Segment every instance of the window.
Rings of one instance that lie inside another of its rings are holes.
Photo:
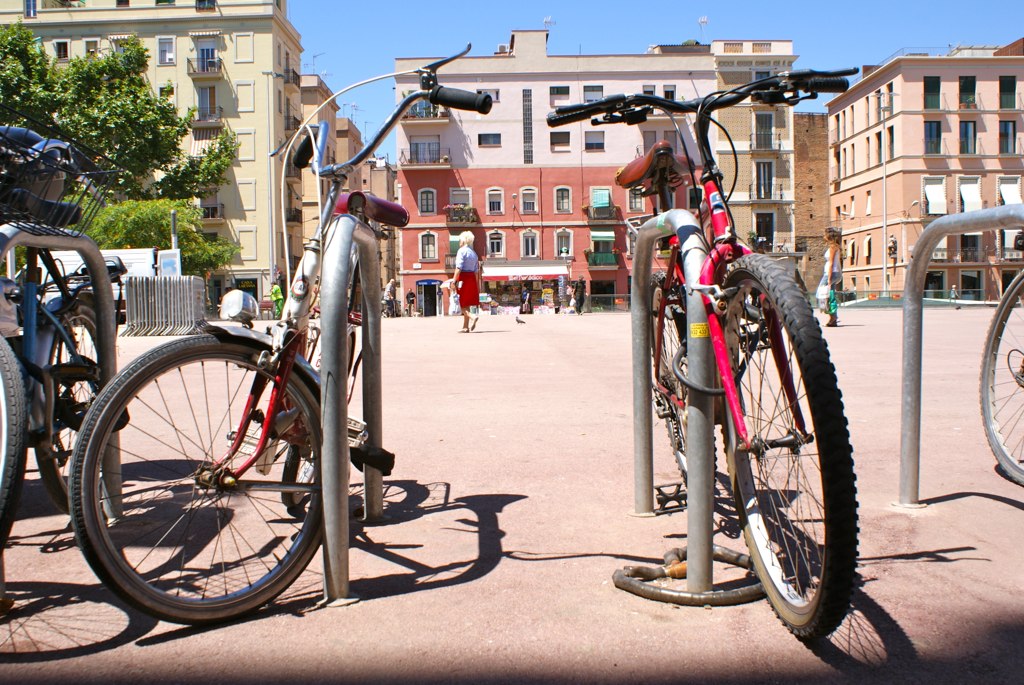
[[[656,85],[642,85],[642,93],[645,95],[649,95],[653,96],[656,95]]]
[[[559,213],[569,213],[572,211],[571,206],[571,190],[565,187],[555,188],[555,211]]]
[[[550,144],[553,149],[558,148],[567,148],[570,144],[570,133],[567,131],[554,131],[550,133]]]
[[[549,91],[550,97],[554,98],[558,98],[563,97],[568,98],[570,94],[569,86],[550,86]]]
[[[93,38],[89,39],[85,39],[84,42],[85,53],[87,57],[93,57],[98,55],[99,51],[100,42],[98,38]]]
[[[771,248],[774,244],[774,214],[768,213],[755,213],[755,229],[757,238],[765,240],[767,247]]]
[[[945,191],[945,177],[923,177],[923,188],[925,196],[925,213],[931,215],[943,215],[947,213],[947,207]]]
[[[464,207],[471,206],[471,194],[469,188],[451,188],[449,192],[450,204]]]
[[[175,4],[175,0],[156,0],[155,4],[158,5],[173,5]]]
[[[70,45],[68,40],[55,40],[53,43],[54,55],[59,62],[65,62],[69,60],[70,56]]]
[[[520,203],[520,210],[522,213],[529,214],[537,213],[537,192],[535,189],[527,188],[521,190]]]
[[[756,182],[755,198],[759,199],[775,199],[773,190],[774,182],[774,166],[773,162],[759,162],[755,164]]]
[[[937,76],[923,76],[924,88],[924,109],[940,109],[940,89],[941,79]]]
[[[157,65],[171,65],[175,64],[175,41],[174,37],[157,37],[158,56]]]
[[[924,134],[925,154],[930,155],[941,154],[941,122],[937,121],[924,121]]]
[[[675,100],[676,96],[676,89],[675,85],[663,85],[664,98],[668,100]]]
[[[754,116],[755,131],[754,138],[754,148],[760,150],[771,150],[773,147],[774,116],[772,112],[756,112]]]
[[[1012,204],[1022,204],[1022,198],[1020,188],[1020,176],[1002,176],[997,178],[999,193],[1001,204],[1005,205]]]
[[[603,98],[603,86],[599,85],[584,85],[583,90],[584,102],[593,102]]]
[[[605,149],[604,136],[604,131],[585,131],[584,135],[585,139],[585,149],[589,151],[601,151]]]
[[[569,258],[572,254],[572,243],[571,245],[572,234],[566,230],[561,230],[556,233],[556,253],[559,258]]]
[[[25,0],[24,12],[25,18],[35,18],[37,15],[37,0]]]
[[[628,205],[629,212],[644,212],[644,204],[643,189],[640,187],[635,187],[629,190]]]
[[[872,195],[870,190],[866,191],[865,214],[870,216],[872,213]]]
[[[487,214],[504,214],[503,192],[501,189],[492,189],[487,191]]]
[[[867,236],[864,240],[864,246],[863,250],[864,260],[865,265],[869,265],[871,263],[872,249],[872,244],[871,237]]]
[[[522,116],[523,138],[523,163],[526,165],[532,165],[534,161],[534,146],[533,127],[532,104],[532,89],[523,89],[522,94]]]
[[[486,89],[477,89],[477,94],[486,94],[490,95],[493,102],[495,103],[500,102],[500,97],[499,99],[500,91],[497,89]]]
[[[882,132],[875,132],[875,140],[876,158],[879,164],[886,159],[883,157],[884,153],[882,138]]]
[[[1011,155],[1016,153],[1016,121],[1012,120],[999,121],[999,154],[1006,155]]]
[[[537,235],[534,231],[530,230],[523,233],[521,238],[522,242],[522,258],[535,258],[539,255],[537,249],[538,247]]]
[[[197,119],[200,121],[216,121],[220,119],[217,103],[216,90],[214,86],[204,86],[196,88],[197,104]]]
[[[977,153],[976,138],[976,129],[977,123],[974,121],[960,121],[960,154],[964,155]]]
[[[999,76],[999,105],[1000,109],[1015,109],[1016,101],[1016,76]]]
[[[961,177],[959,180],[959,185],[961,200],[961,211],[967,212],[977,210],[982,208],[981,190],[981,181],[980,177]]]
[[[766,70],[754,70],[753,75],[753,80],[760,80],[769,78],[771,76],[771,72]]]
[[[478,146],[483,147],[500,147],[501,143],[501,133],[482,133],[478,135]]]
[[[435,164],[440,162],[442,154],[440,144],[440,136],[434,135],[432,136],[410,136],[410,157],[409,161],[413,163],[422,163]]]
[[[432,189],[424,189],[419,192],[418,203],[419,212],[421,215],[428,214],[436,214],[436,192]]]
[[[161,86],[158,91],[158,94],[161,99],[172,101],[174,100],[175,88],[173,84],[166,84],[168,85]]]
[[[488,255],[493,257],[496,256],[502,256],[504,253],[504,237],[502,233],[498,232],[494,232],[488,235]]]
[[[752,42],[752,52],[758,54],[763,54],[770,53],[772,48],[771,42]]]
[[[974,109],[977,107],[976,94],[976,76],[959,76],[959,105],[960,109]]]
[[[130,6],[130,0],[117,0],[116,2],[116,6],[119,7],[126,7]]]
[[[699,209],[703,200],[703,187],[691,187],[688,192],[687,200],[688,202],[688,208],[694,210]]]
[[[436,235],[432,233],[425,233],[420,235],[420,260],[437,260],[437,248]]]
[[[887,159],[892,160],[895,156],[895,142],[894,127],[890,126],[887,130],[888,135],[887,154]]]

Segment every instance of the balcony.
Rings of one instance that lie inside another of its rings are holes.
[[[223,69],[222,59],[218,58],[187,58],[187,72],[190,77],[197,78],[218,78],[222,77]]]
[[[595,206],[587,205],[582,208],[590,221],[614,221],[618,220],[619,210],[618,206],[614,205]]]
[[[959,95],[958,108],[961,110],[976,110],[981,108],[980,100],[975,93],[963,93]]]
[[[778,202],[784,200],[783,186],[780,184],[751,184],[749,187],[749,198],[751,202]]]
[[[445,208],[447,222],[452,223],[461,224],[480,223],[480,218],[476,209],[470,206],[462,205],[451,205]]]
[[[302,124],[299,118],[289,114],[284,115],[284,128],[286,133],[296,132]]]
[[[196,0],[195,7],[196,11],[215,11],[217,8],[217,4],[216,0]]]
[[[86,4],[85,0],[44,0],[41,4],[41,9],[64,9],[69,8],[84,7]]]
[[[403,125],[413,122],[436,122],[440,121],[446,123],[450,118],[450,109],[424,102],[420,102],[405,113],[402,118]]]
[[[989,251],[982,248],[936,248],[932,254],[932,261],[937,262],[970,263],[982,263],[986,261]]]
[[[223,107],[199,107],[196,111],[193,121],[194,128],[203,128],[218,127],[223,125]]]
[[[300,88],[301,79],[299,74],[293,69],[286,67],[284,70],[284,82],[286,86],[292,86],[296,88]]]
[[[594,268],[618,268],[619,262],[619,254],[615,252],[591,252],[587,255],[587,262],[589,267]]]
[[[286,179],[291,180],[299,180],[301,177],[301,171],[291,163],[286,163],[284,170],[284,175]]]
[[[781,135],[772,133],[762,132],[757,132],[751,135],[750,142],[750,151],[773,152],[781,151],[782,147]]]
[[[406,166],[450,166],[450,149],[437,146],[427,145],[423,145],[425,146],[402,149],[399,156],[399,164]]]
[[[207,222],[220,221],[225,220],[224,203],[205,203],[200,205],[201,215],[202,220]]]
[[[457,253],[449,253],[444,256],[445,271],[451,272],[455,270],[455,266]]]
[[[285,211],[285,217],[286,223],[302,223],[302,210],[298,208],[287,208]]]

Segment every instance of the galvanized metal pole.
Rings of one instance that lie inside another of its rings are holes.
[[[915,246],[906,275],[903,308],[903,321],[904,329],[902,375],[901,439],[899,505],[907,507],[919,507],[921,419],[922,351],[923,326],[922,315],[924,286],[933,251],[940,240],[947,236],[1024,225],[1024,205],[1009,205],[965,213],[944,216],[931,223],[922,233]]]

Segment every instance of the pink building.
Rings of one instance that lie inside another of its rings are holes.
[[[843,228],[845,249],[844,287],[862,297],[903,290],[906,267],[921,231],[933,220],[945,214],[1021,202],[1021,178],[1024,173],[1024,90],[1024,40],[1002,47],[961,47],[951,50],[901,52],[876,67],[866,67],[860,82],[828,104],[832,158],[830,202],[835,223]],[[963,299],[998,299],[1004,287],[1024,266],[1019,229],[951,237],[932,254],[925,295],[947,297],[954,284]]]
[[[453,275],[459,233],[473,231],[476,251],[482,256],[486,292],[498,303],[511,308],[519,304],[524,287],[530,292],[535,311],[545,312],[564,302],[564,286],[583,277],[594,306],[613,306],[629,293],[631,261],[625,221],[651,213],[649,200],[614,186],[615,171],[664,137],[680,148],[672,120],[662,115],[638,126],[591,126],[586,122],[550,130],[544,119],[555,107],[620,93],[649,92],[684,100],[716,89],[715,63],[709,45],[676,46],[671,52],[653,50],[637,55],[547,55],[547,31],[513,31],[510,43],[489,56],[464,58],[442,68],[439,79],[443,85],[491,93],[495,103],[489,116],[423,105],[404,119],[398,133],[398,195],[413,219],[401,233],[401,292],[416,291],[421,313],[436,314],[441,284]],[[396,72],[417,67],[430,58],[396,59]],[[398,95],[418,87],[415,77],[397,78]],[[678,120],[687,145],[692,147],[692,134],[685,119]],[[691,197],[681,188],[676,206],[690,207]]]

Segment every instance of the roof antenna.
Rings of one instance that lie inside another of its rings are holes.
[[[709,22],[707,15],[699,17],[697,22],[700,27],[700,41],[702,45],[704,42],[704,28]]]
[[[543,21],[545,29],[549,29],[557,23],[550,16],[546,16]]]

